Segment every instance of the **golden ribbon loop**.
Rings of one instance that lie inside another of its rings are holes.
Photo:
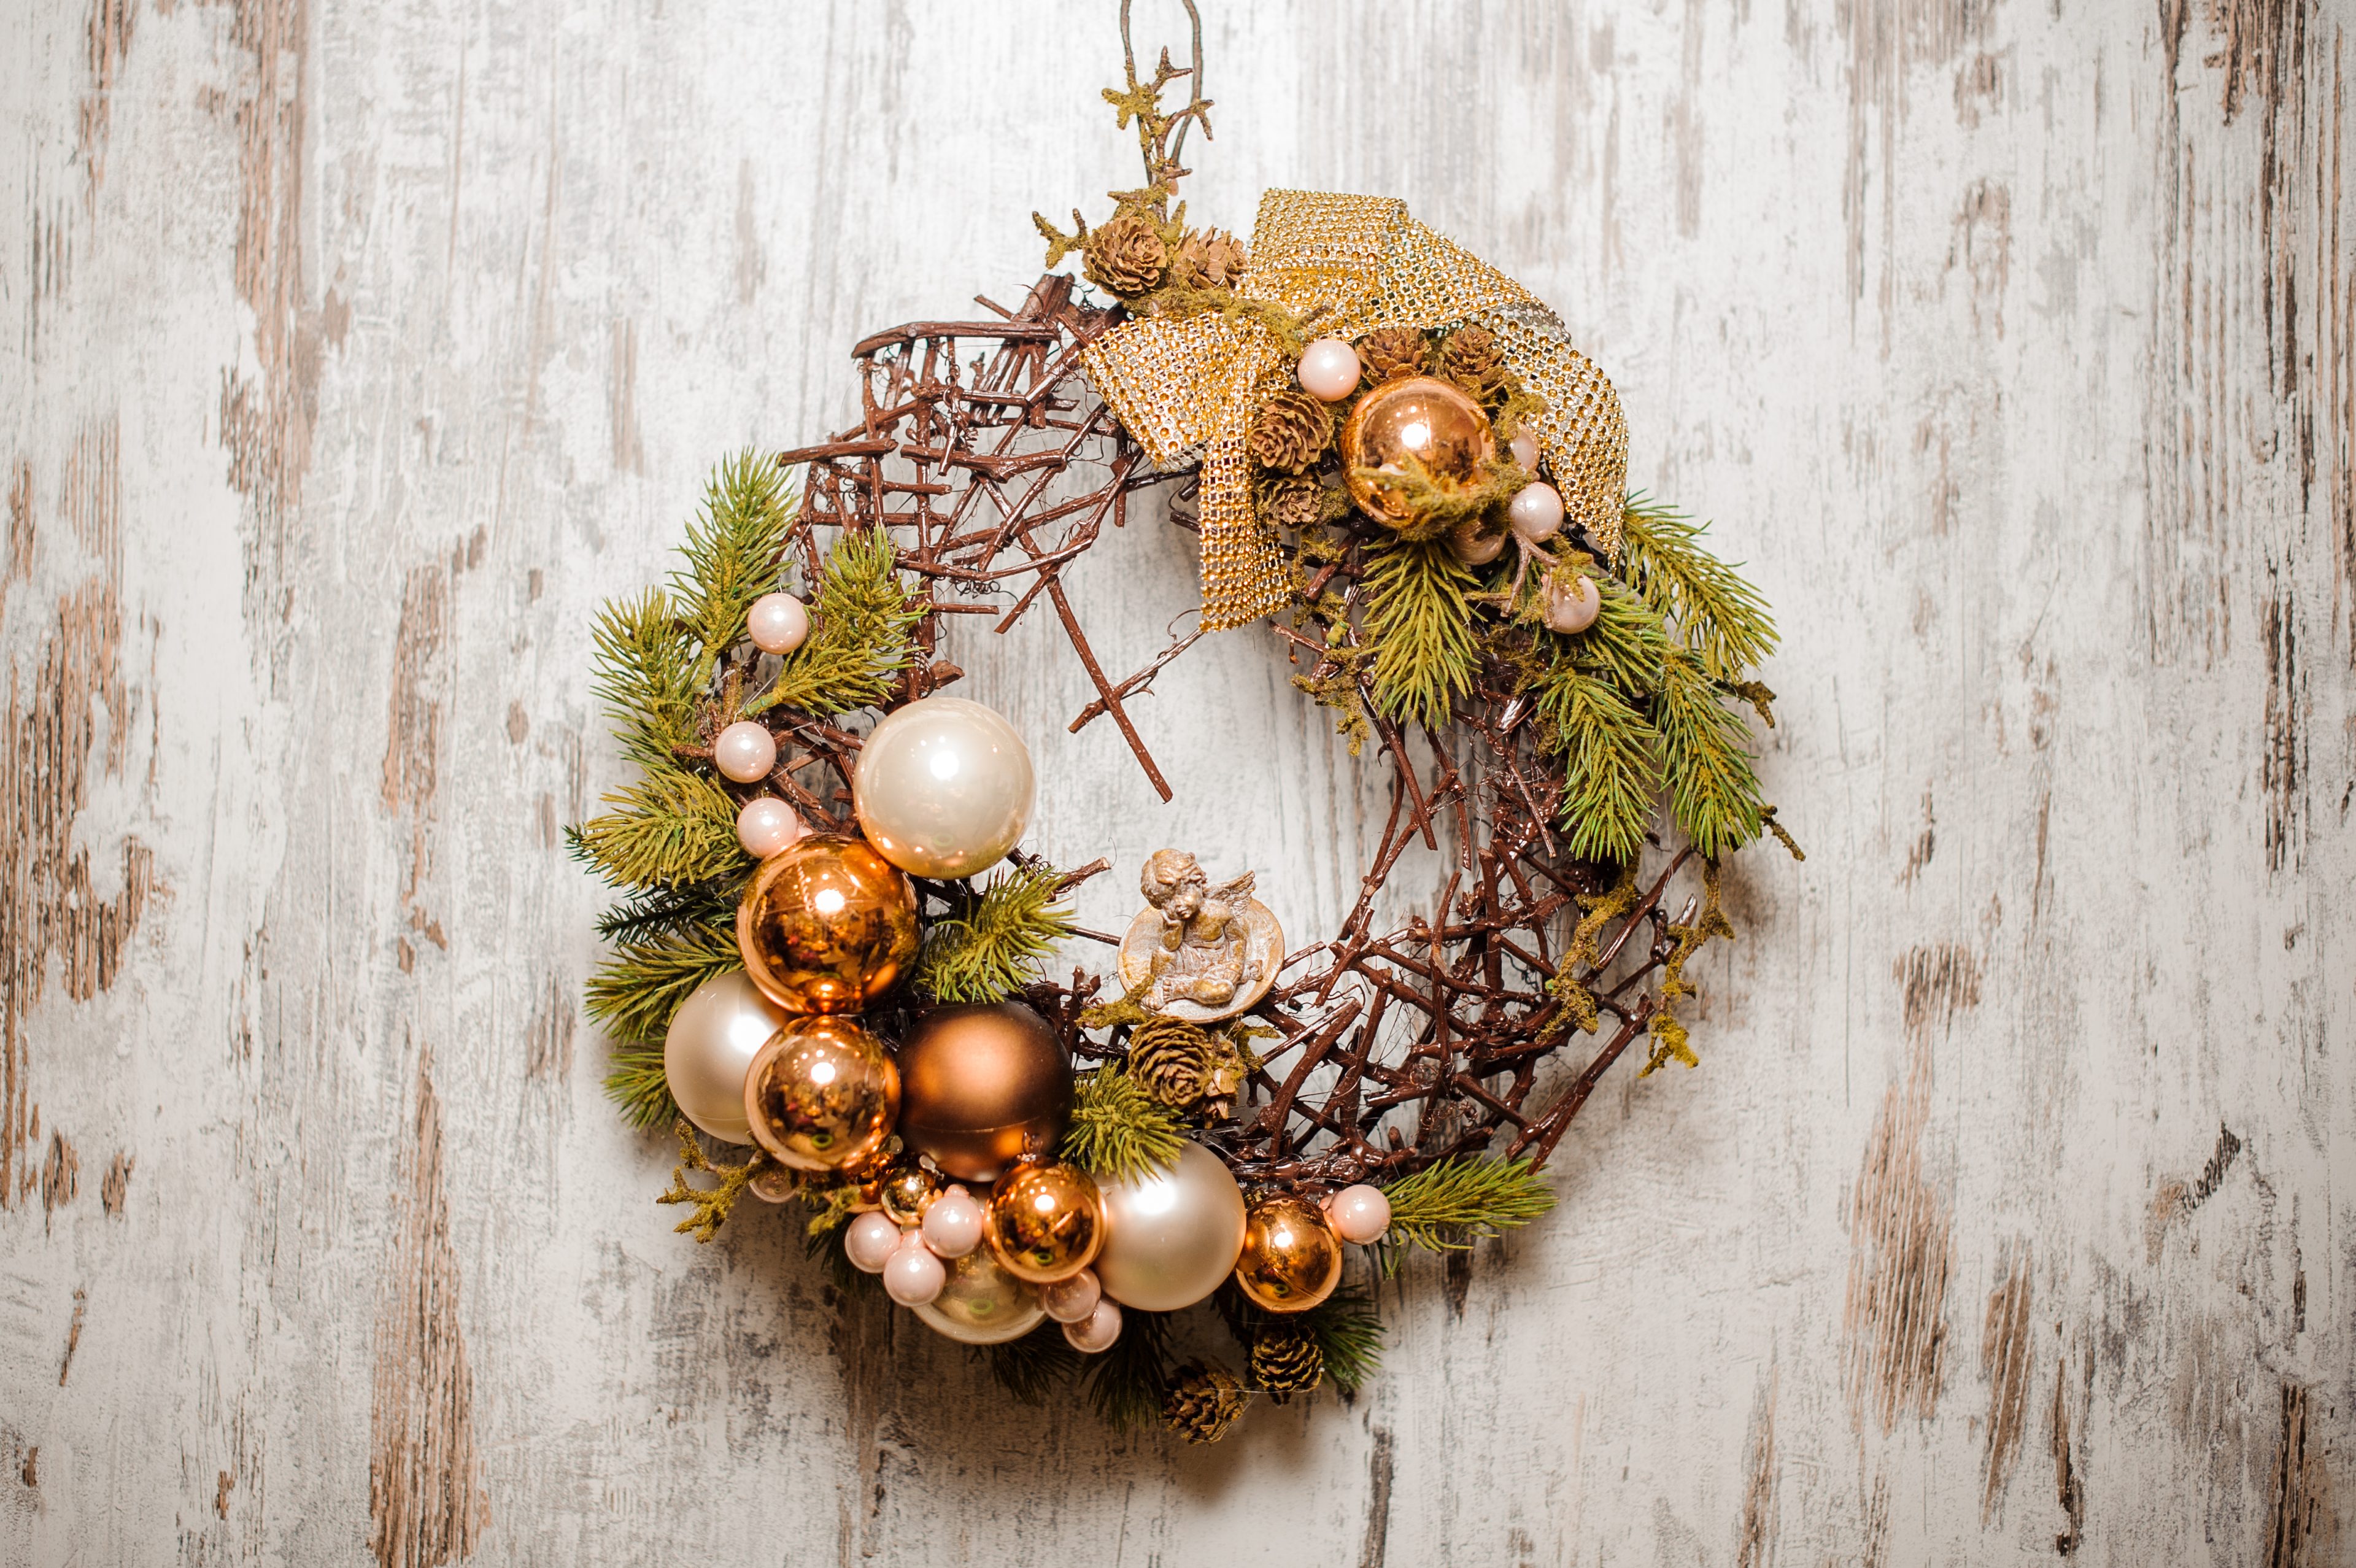
[[[1398,199],[1271,189],[1261,199],[1239,295],[1316,317],[1320,333],[1354,339],[1385,328],[1443,328],[1475,323],[1497,334],[1507,364],[1546,405],[1528,424],[1571,518],[1609,554],[1617,554],[1626,473],[1627,431],[1616,394],[1601,371],[1570,346],[1560,318],[1517,283],[1409,217]],[[1181,320],[1141,318],[1107,332],[1082,353],[1099,394],[1155,464],[1167,468],[1200,459],[1203,626],[1213,630],[1236,627],[1282,607],[1290,596],[1282,554],[1254,509],[1246,438],[1254,409],[1289,380],[1291,367],[1274,336],[1265,327],[1209,313]]]

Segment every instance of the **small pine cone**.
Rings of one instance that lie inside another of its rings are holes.
[[[1162,1417],[1167,1427],[1192,1444],[1211,1444],[1223,1439],[1248,1403],[1249,1397],[1234,1375],[1215,1364],[1194,1362],[1183,1366],[1174,1374],[1163,1402]]]
[[[1246,442],[1249,456],[1263,467],[1298,474],[1313,465],[1328,447],[1332,433],[1332,417],[1324,403],[1304,391],[1290,388],[1278,392],[1260,408]]]
[[[1285,1405],[1294,1394],[1313,1392],[1323,1381],[1325,1357],[1316,1337],[1301,1324],[1280,1321],[1263,1329],[1255,1338],[1250,1354],[1250,1373],[1275,1405]]]
[[[1439,365],[1443,375],[1484,402],[1492,399],[1501,389],[1506,371],[1502,345],[1494,333],[1478,326],[1464,326],[1451,334],[1441,348]]]
[[[1357,342],[1355,348],[1367,376],[1375,382],[1426,373],[1427,346],[1423,332],[1414,328],[1390,328],[1370,333]]]
[[[1179,280],[1194,287],[1232,288],[1249,264],[1246,247],[1227,232],[1215,229],[1193,231],[1181,242],[1176,257],[1176,271]]]
[[[1151,223],[1135,214],[1119,216],[1090,233],[1086,242],[1085,271],[1088,278],[1121,298],[1134,298],[1150,293],[1162,283],[1169,263],[1167,248]]]
[[[1176,1109],[1189,1109],[1202,1099],[1213,1063],[1212,1044],[1206,1033],[1197,1025],[1178,1018],[1158,1017],[1138,1026],[1132,1034],[1128,1070],[1159,1103]]]
[[[1260,494],[1260,513],[1264,520],[1277,527],[1299,530],[1315,527],[1324,517],[1326,489],[1313,479],[1297,476],[1285,476],[1264,482]]]

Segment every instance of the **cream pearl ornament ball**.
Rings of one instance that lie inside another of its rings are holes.
[[[1566,635],[1585,631],[1599,618],[1601,594],[1592,578],[1581,575],[1568,584],[1558,577],[1549,581],[1545,591],[1544,618],[1550,629]]]
[[[764,996],[742,970],[728,972],[703,983],[678,1007],[665,1038],[664,1069],[667,1084],[680,1111],[700,1129],[716,1138],[737,1144],[753,1143],[744,1099],[745,1077],[755,1055],[787,1020],[787,1013]]]
[[[1064,1337],[1074,1348],[1085,1354],[1098,1354],[1108,1349],[1119,1338],[1121,1329],[1121,1314],[1119,1305],[1110,1300],[1100,1300],[1086,1318],[1064,1325]]]
[[[722,774],[739,783],[751,783],[766,777],[776,763],[776,741],[764,725],[751,721],[739,721],[723,728],[713,741],[713,759]]]
[[[806,833],[805,824],[790,806],[772,797],[762,796],[749,800],[741,808],[736,820],[736,832],[741,846],[756,860],[766,860],[798,841]]]
[[[1331,403],[1346,399],[1356,389],[1362,375],[1361,360],[1351,344],[1343,338],[1329,337],[1312,341],[1302,353],[1297,368],[1298,380],[1304,390],[1323,401]]]
[[[1359,1245],[1372,1244],[1388,1231],[1392,1211],[1387,1198],[1378,1188],[1367,1184],[1356,1184],[1330,1196],[1324,1205],[1330,1222],[1344,1241]]]
[[[1004,717],[982,703],[935,695],[898,708],[880,722],[862,746],[853,779],[854,808],[868,843],[889,862],[911,875],[937,880],[969,876],[999,862],[1019,841],[1033,806],[1035,782],[1031,757],[1021,736]]]
[[[1068,1278],[1040,1287],[1041,1302],[1049,1317],[1059,1323],[1068,1325],[1083,1321],[1092,1313],[1102,1297],[1102,1288],[1093,1270],[1084,1269]]]
[[[888,1217],[879,1211],[869,1211],[854,1217],[845,1230],[843,1246],[848,1260],[862,1272],[873,1274],[882,1273],[889,1260],[902,1243],[902,1233]]]
[[[1508,517],[1513,532],[1527,542],[1539,543],[1559,532],[1565,513],[1564,504],[1558,491],[1550,484],[1537,481],[1517,491],[1508,504]]]
[[[1105,1295],[1133,1308],[1159,1312],[1176,1311],[1208,1297],[1233,1272],[1246,1234],[1246,1207],[1239,1188],[1226,1165],[1203,1146],[1188,1142],[1174,1165],[1133,1180],[1112,1178],[1099,1183],[1107,1237],[1093,1264]]]
[[[941,1294],[948,1281],[948,1266],[926,1246],[919,1232],[905,1232],[880,1270],[886,1294],[902,1305],[918,1307],[930,1303]]]
[[[810,626],[807,608],[800,599],[784,592],[775,592],[757,598],[748,610],[748,634],[756,648],[768,654],[782,655],[794,651],[805,641]]]
[[[1508,449],[1515,464],[1526,471],[1536,474],[1539,455],[1539,448],[1536,436],[1526,430],[1515,435],[1508,444]]]
[[[962,1186],[952,1186],[938,1197],[926,1210],[919,1227],[926,1243],[938,1256],[949,1259],[961,1258],[980,1245],[983,1237],[984,1213],[982,1207]]]

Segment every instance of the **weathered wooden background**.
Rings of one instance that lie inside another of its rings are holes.
[[[846,416],[856,336],[1022,290],[1040,259],[1029,220],[1133,182],[1133,153],[1095,95],[1119,70],[1112,5],[10,0],[1,16],[5,736],[0,735],[0,1560],[9,1563],[2327,1563],[2356,1554],[2356,218],[2341,229],[2356,8],[2281,0],[1205,5],[1218,140],[1194,145],[1193,211],[1242,228],[1269,183],[1390,193],[1554,302],[1625,395],[1638,483],[1707,513],[1774,598],[1787,633],[1763,774],[1811,856],[1742,858],[1734,946],[1707,964],[1699,1071],[1614,1076],[1558,1158],[1558,1213],[1454,1273],[1418,1266],[1387,1291],[1389,1369],[1357,1402],[1258,1412],[1220,1449],[1114,1438],[1083,1412],[1009,1409],[963,1355],[887,1310],[837,1311],[773,1214],[701,1251],[655,1205],[670,1151],[621,1128],[600,1097],[603,1045],[576,1015],[599,898],[556,836],[619,772],[584,685],[592,607],[658,572],[711,460],[739,443],[798,444]],[[1334,927],[1367,834],[1364,791],[1263,635],[1200,647],[1139,711],[1181,795],[1158,806],[1108,725],[1064,736],[1086,688],[1048,640],[950,650],[1037,740],[1040,849],[1067,863],[1178,843],[1259,868],[1297,937]],[[1183,537],[1133,526],[1080,579],[1098,648],[1132,668],[1194,600]],[[1093,924],[1124,911],[1127,871],[1090,892]]]

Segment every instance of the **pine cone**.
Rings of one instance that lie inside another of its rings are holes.
[[[1376,383],[1387,380],[1426,373],[1427,347],[1423,332],[1414,328],[1390,328],[1370,333],[1355,345],[1367,376]]]
[[[1245,246],[1224,230],[1205,230],[1191,232],[1181,242],[1175,262],[1179,280],[1194,287],[1232,288],[1249,264]]]
[[[1250,1372],[1275,1405],[1285,1405],[1294,1394],[1312,1392],[1321,1385],[1324,1371],[1324,1357],[1319,1341],[1302,1324],[1280,1321],[1263,1328],[1256,1337],[1250,1354]]]
[[[1276,527],[1300,530],[1314,527],[1324,519],[1326,489],[1313,479],[1296,476],[1285,476],[1264,481],[1259,493],[1259,513],[1264,521]]]
[[[1086,242],[1085,272],[1088,278],[1121,298],[1134,298],[1150,293],[1162,282],[1170,260],[1163,242],[1148,221],[1133,213],[1115,218],[1089,234]]]
[[[1214,1364],[1192,1362],[1176,1370],[1163,1402],[1162,1415],[1165,1425],[1190,1443],[1209,1444],[1223,1439],[1248,1404],[1249,1396],[1233,1374]]]
[[[1507,371],[1501,343],[1490,330],[1477,326],[1465,326],[1451,333],[1443,345],[1440,356],[1440,373],[1483,402],[1493,401],[1501,389]]]
[[[1202,1098],[1212,1064],[1212,1044],[1205,1031],[1189,1021],[1159,1016],[1137,1027],[1131,1036],[1128,1072],[1160,1103],[1179,1110],[1189,1109]]]
[[[1264,467],[1297,474],[1311,467],[1326,450],[1332,435],[1332,418],[1324,403],[1311,394],[1293,387],[1279,391],[1260,409],[1246,443],[1251,459]]]

